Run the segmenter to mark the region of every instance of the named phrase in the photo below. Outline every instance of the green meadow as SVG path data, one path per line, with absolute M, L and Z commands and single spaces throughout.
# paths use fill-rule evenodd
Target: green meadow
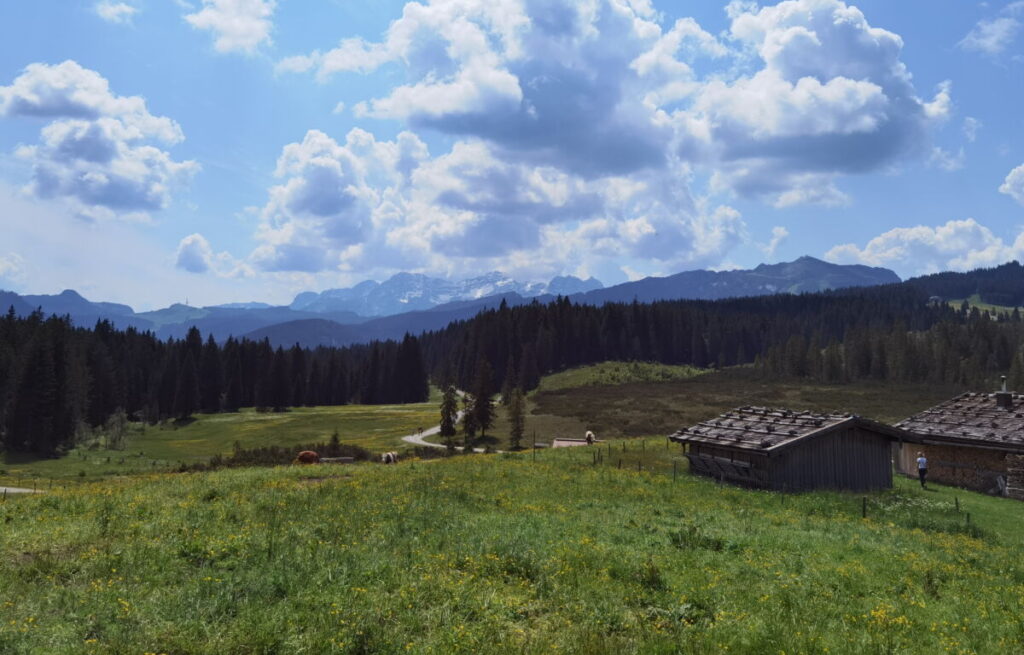
M 651 439 L 609 443 L 600 448 L 581 448 L 512 455 L 475 455 L 384 465 L 288 467 L 126 477 L 10 500 L 0 506 L 0 650 L 6 654 L 217 653 L 770 653 L 1011 653 L 1024 651 L 1024 504 L 947 488 L 924 491 L 900 478 L 894 490 L 867 496 L 826 493 L 787 495 L 722 486 L 686 474 L 677 447 Z
M 762 377 L 751 367 L 737 367 L 711 372 L 688 367 L 638 363 L 608 362 L 601 364 L 573 369 L 543 378 L 539 388 L 527 396 L 526 439 L 524 445 L 530 446 L 535 432 L 539 443 L 549 442 L 556 437 L 582 438 L 587 430 L 592 430 L 601 440 L 666 435 L 739 406 L 758 405 L 825 412 L 838 411 L 849 412 L 890 423 L 898 421 L 960 393 L 963 388 L 947 385 L 862 381 L 845 384 L 827 384 L 801 379 L 792 380 Z M 508 448 L 509 418 L 500 406 L 496 424 L 487 439 L 478 440 L 477 445 L 501 449 Z
M 246 409 L 236 413 L 214 414 L 197 414 L 194 419 L 184 424 L 170 422 L 154 426 L 135 426 L 131 428 L 124 448 L 118 450 L 78 448 L 58 459 L 33 459 L 10 454 L 0 456 L 0 485 L 49 487 L 53 484 L 67 484 L 87 479 L 146 473 L 177 467 L 181 463 L 204 461 L 215 455 L 231 453 L 236 441 L 244 448 L 271 446 L 290 446 L 327 442 L 336 429 L 342 443 L 357 445 L 376 452 L 397 449 L 402 445 L 401 437 L 437 424 L 439 413 L 437 404 L 433 400 L 429 403 L 373 406 L 353 405 L 293 409 L 284 413 L 262 412 Z

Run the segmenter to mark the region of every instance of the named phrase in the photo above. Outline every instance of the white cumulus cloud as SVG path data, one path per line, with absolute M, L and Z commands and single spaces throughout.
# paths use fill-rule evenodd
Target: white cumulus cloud
M 204 273 L 212 271 L 220 277 L 230 278 L 251 277 L 254 273 L 247 263 L 238 260 L 226 252 L 215 254 L 209 242 L 202 234 L 194 233 L 183 238 L 179 243 L 175 256 L 175 264 L 177 268 L 191 273 Z
M 276 6 L 276 0 L 202 0 L 202 7 L 199 11 L 185 15 L 185 20 L 196 29 L 212 31 L 215 36 L 214 48 L 220 52 L 234 52 L 253 53 L 261 44 L 270 43 L 273 25 L 271 19 Z
M 42 129 L 39 144 L 19 147 L 14 154 L 31 164 L 33 173 L 29 190 L 38 197 L 67 199 L 82 216 L 96 218 L 119 216 L 141 218 L 168 205 L 172 189 L 190 178 L 200 168 L 194 161 L 175 162 L 167 152 L 151 143 L 176 144 L 185 137 L 176 121 L 150 114 L 142 97 L 115 96 L 110 90 L 107 80 L 97 73 L 69 60 L 58 65 L 30 64 L 10 86 L 0 87 L 0 117 L 26 117 L 54 119 Z
M 870 25 L 860 10 L 839 0 L 789 0 L 770 7 L 734 3 L 730 8 L 731 21 L 730 34 L 757 68 L 753 74 L 707 81 L 696 93 L 693 105 L 674 114 L 680 132 L 679 145 L 681 156 L 709 159 L 717 174 L 717 184 L 745 195 L 759 196 L 781 207 L 799 203 L 843 204 L 846 196 L 832 185 L 840 175 L 864 173 L 882 168 L 903 157 L 926 151 L 929 125 L 947 118 L 951 104 L 950 86 L 944 82 L 930 101 L 919 97 L 912 86 L 910 73 L 900 59 L 902 40 L 897 34 Z
M 901 58 L 902 38 L 869 23 L 860 10 L 840 0 L 787 0 L 769 8 L 737 1 L 728 5 L 729 30 L 715 35 L 689 17 L 664 25 L 651 2 L 636 0 L 409 1 L 379 39 L 345 38 L 334 48 L 281 59 L 278 71 L 310 74 L 322 83 L 341 74 L 368 74 L 386 67 L 399 83 L 350 107 L 354 115 L 398 120 L 419 154 L 392 171 L 396 142 L 377 141 L 366 132 L 353 131 L 342 144 L 319 131 L 286 148 L 256 236 L 261 243 L 251 260 L 266 270 L 308 272 L 357 269 L 403 258 L 409 269 L 471 271 L 528 266 L 563 268 L 632 257 L 664 269 L 682 265 L 717 266 L 748 236 L 741 215 L 725 204 L 732 195 L 756 198 L 780 208 L 804 204 L 839 207 L 852 201 L 841 188 L 842 177 L 888 169 L 908 156 L 952 166 L 958 157 L 932 148 L 931 129 L 952 115 L 952 92 L 948 81 L 923 98 Z M 447 151 L 431 155 L 415 134 L 430 132 L 449 136 Z M 693 180 L 709 180 L 706 190 L 692 191 Z M 352 139 L 373 144 L 358 153 Z M 772 251 L 786 235 L 774 231 Z
M 176 255 L 176 267 L 194 273 L 203 273 L 210 270 L 214 255 L 209 243 L 201 234 L 195 233 L 182 239 L 179 244 Z
M 952 220 L 936 227 L 924 226 L 894 228 L 872 239 L 862 249 L 853 244 L 838 245 L 827 252 L 825 258 L 830 261 L 843 264 L 857 263 L 894 268 L 903 275 L 932 273 L 944 270 L 969 270 L 974 268 L 997 265 L 1024 255 L 1024 233 L 1020 234 L 1011 245 L 972 218 L 963 220 Z
M 94 10 L 98 16 L 109 22 L 122 24 L 130 22 L 132 18 L 138 11 L 137 7 L 131 5 L 123 2 L 112 2 L 109 0 L 103 0 L 94 4 Z
M 1024 163 L 1010 171 L 1003 183 L 999 188 L 999 192 L 1009 195 L 1022 205 L 1024 205 Z

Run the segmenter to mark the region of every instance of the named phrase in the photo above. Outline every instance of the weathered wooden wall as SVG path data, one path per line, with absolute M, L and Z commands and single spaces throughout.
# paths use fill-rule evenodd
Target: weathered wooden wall
M 771 457 L 731 448 L 692 443 L 687 454 L 692 472 L 744 485 L 794 491 L 829 489 L 860 491 L 892 487 L 890 439 L 862 428 L 851 428 L 809 438 Z
M 1024 455 L 1010 454 L 1006 456 L 1007 470 L 1007 495 L 1012 498 L 1019 500 L 1024 500 Z
M 690 445 L 687 454 L 690 464 L 690 470 L 694 473 L 747 486 L 758 487 L 769 486 L 767 477 L 766 456 L 734 448 L 726 448 L 694 443 Z
M 808 439 L 794 446 L 771 460 L 771 476 L 774 488 L 784 488 L 795 491 L 818 489 L 831 489 L 857 491 L 888 488 L 892 486 L 892 470 L 889 438 L 861 428 L 850 428 Z
M 1007 454 L 1003 451 L 965 446 L 902 443 L 897 460 L 897 467 L 900 472 L 912 477 L 917 477 L 917 452 L 923 451 L 928 461 L 928 480 L 961 487 L 986 493 L 1001 494 L 1007 485 Z

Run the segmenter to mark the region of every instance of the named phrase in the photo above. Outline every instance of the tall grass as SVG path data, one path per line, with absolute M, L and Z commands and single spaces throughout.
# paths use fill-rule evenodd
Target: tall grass
M 673 481 L 670 464 L 680 455 L 654 440 L 627 444 L 645 471 L 594 462 L 591 448 L 504 456 L 466 456 L 397 465 L 287 467 L 123 479 L 0 504 L 0 653 L 384 653 L 631 652 L 852 653 L 1021 652 L 1024 648 L 1024 565 L 1019 556 L 1024 504 L 947 489 L 928 493 L 901 479 L 893 491 L 869 496 L 868 518 L 861 518 L 862 497 L 828 493 L 786 496 L 723 486 L 682 473 Z M 973 522 L 955 509 L 954 494 Z

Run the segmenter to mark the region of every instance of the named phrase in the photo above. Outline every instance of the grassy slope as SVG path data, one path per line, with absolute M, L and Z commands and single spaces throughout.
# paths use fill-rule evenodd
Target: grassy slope
M 283 413 L 257 413 L 250 408 L 234 414 L 198 415 L 191 424 L 176 428 L 171 425 L 147 427 L 144 432 L 132 432 L 124 450 L 76 450 L 61 459 L 27 460 L 8 455 L 0 463 L 0 469 L 7 471 L 0 475 L 0 484 L 29 486 L 34 482 L 45 487 L 53 480 L 65 482 L 79 479 L 79 472 L 84 471 L 87 478 L 148 472 L 185 462 L 206 459 L 215 454 L 231 452 L 235 440 L 246 448 L 276 445 L 286 446 L 326 442 L 336 428 L 342 442 L 358 445 L 376 452 L 400 447 L 400 437 L 415 432 L 418 427 L 426 428 L 436 425 L 439 416 L 437 403 L 433 400 L 423 404 L 370 406 L 355 405 L 296 409 Z
M 1008 306 L 996 305 L 982 301 L 979 294 L 974 294 L 965 299 L 960 299 L 949 300 L 948 304 L 952 307 L 959 310 L 963 302 L 966 300 L 970 307 L 976 307 L 980 310 L 996 314 L 1007 314 L 1012 313 L 1014 307 Z
M 592 367 L 584 367 L 544 378 L 541 387 L 528 397 L 527 446 L 536 430 L 538 442 L 548 442 L 559 436 L 582 438 L 586 430 L 592 430 L 601 438 L 665 435 L 738 406 L 754 404 L 824 411 L 848 411 L 886 422 L 895 422 L 951 397 L 963 390 L 956 387 L 919 384 L 862 382 L 839 385 L 826 385 L 803 380 L 761 379 L 749 368 L 736 368 L 708 374 L 671 377 L 650 376 L 637 380 L 607 374 L 611 362 Z M 499 408 L 492 446 L 502 449 L 507 443 L 509 425 L 503 409 Z M 624 383 L 604 384 L 602 379 L 625 379 Z M 614 364 L 618 367 L 627 367 L 631 364 Z
M 591 465 L 594 448 L 511 456 L 471 456 L 402 465 L 263 469 L 128 479 L 0 504 L 0 653 L 163 653 L 492 653 L 558 651 L 585 653 L 673 652 L 806 653 L 1004 653 L 1024 651 L 1024 564 L 1018 554 L 1024 531 L 1024 504 L 947 489 L 925 492 L 900 479 L 896 491 L 870 496 L 868 520 L 860 519 L 860 497 L 826 493 L 791 496 L 721 487 L 707 480 Z M 678 452 L 654 440 L 628 442 L 628 455 L 644 454 L 644 467 L 667 470 Z M 971 515 L 972 527 L 953 508 L 954 492 Z
M 537 391 L 539 393 L 584 387 L 617 385 L 646 382 L 651 383 L 688 380 L 709 371 L 689 366 L 676 366 L 645 362 L 623 362 L 609 361 L 596 364 L 574 368 L 544 377 Z

